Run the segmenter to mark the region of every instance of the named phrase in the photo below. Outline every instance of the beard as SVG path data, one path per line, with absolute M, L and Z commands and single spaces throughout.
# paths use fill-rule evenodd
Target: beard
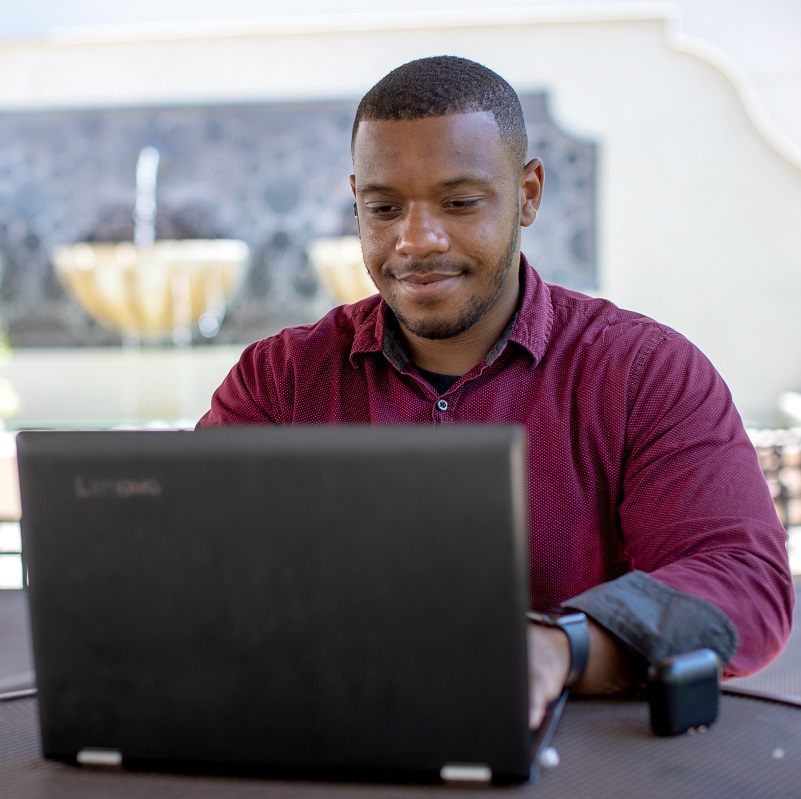
M 404 328 L 417 337 L 432 340 L 441 340 L 455 337 L 468 330 L 486 315 L 501 294 L 508 280 L 516 274 L 520 258 L 516 258 L 519 233 L 519 210 L 504 253 L 496 264 L 486 291 L 480 295 L 473 295 L 465 305 L 460 309 L 455 317 L 430 320 L 410 318 L 400 310 L 389 296 L 384 299 L 398 321 Z M 462 272 L 469 272 L 470 268 L 453 261 L 443 259 L 434 261 L 430 260 L 420 262 L 418 272 L 439 271 L 456 274 Z M 415 272 L 415 264 L 408 271 Z

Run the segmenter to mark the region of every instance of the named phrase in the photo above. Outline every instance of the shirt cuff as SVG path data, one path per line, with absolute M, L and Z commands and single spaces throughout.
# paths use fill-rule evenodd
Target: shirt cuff
M 662 583 L 645 572 L 634 571 L 614 580 L 597 586 L 563 603 L 565 607 L 581 610 L 649 662 L 701 648 L 709 648 L 717 654 L 725 666 L 736 652 L 738 640 L 736 628 L 726 614 L 705 599 L 677 590 Z

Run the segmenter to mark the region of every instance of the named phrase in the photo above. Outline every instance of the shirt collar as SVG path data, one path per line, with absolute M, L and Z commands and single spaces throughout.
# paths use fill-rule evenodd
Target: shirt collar
M 484 360 L 488 366 L 500 355 L 510 340 L 528 351 L 536 364 L 542 359 L 550 338 L 553 322 L 553 310 L 549 287 L 528 262 L 525 256 L 521 254 L 520 270 L 523 288 L 520 307 Z M 376 297 L 370 297 L 370 305 L 365 306 L 366 314 L 356 326 L 350 360 L 353 365 L 355 355 L 362 353 L 383 352 L 393 365 L 401 371 L 409 364 L 409 357 L 401 340 L 394 316 L 382 298 L 376 303 Z
M 530 353 L 536 365 L 543 358 L 551 337 L 554 319 L 554 311 L 549 286 L 528 262 L 525 256 L 521 254 L 521 272 L 523 283 L 523 294 L 519 311 L 514 319 L 512 328 L 508 336 L 508 340 L 520 345 Z M 500 345 L 497 355 L 506 343 L 502 335 L 492 352 Z

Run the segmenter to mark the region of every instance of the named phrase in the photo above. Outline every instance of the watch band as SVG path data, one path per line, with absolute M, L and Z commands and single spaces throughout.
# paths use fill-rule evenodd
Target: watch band
M 555 613 L 543 613 L 536 611 L 528 611 L 526 615 L 530 622 L 560 629 L 567 635 L 570 649 L 570 665 L 565 687 L 571 687 L 580 680 L 586 669 L 589 657 L 589 631 L 587 617 L 583 612 L 567 610 Z

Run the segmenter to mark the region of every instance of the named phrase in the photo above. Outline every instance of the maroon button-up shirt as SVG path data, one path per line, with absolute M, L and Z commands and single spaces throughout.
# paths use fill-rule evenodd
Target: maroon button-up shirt
M 786 534 L 779 521 L 757 459 L 725 383 L 704 355 L 680 334 L 650 319 L 544 281 L 522 258 L 523 295 L 519 311 L 487 357 L 440 395 L 419 374 L 401 345 L 392 313 L 378 296 L 332 310 L 317 323 L 291 328 L 248 346 L 217 392 L 199 426 L 246 424 L 311 424 L 356 423 L 391 424 L 516 423 L 526 427 L 529 442 L 531 605 L 537 607 L 566 603 L 583 609 L 648 658 L 706 645 L 730 659 L 727 676 L 751 673 L 776 656 L 788 638 L 794 597 L 786 550 Z

